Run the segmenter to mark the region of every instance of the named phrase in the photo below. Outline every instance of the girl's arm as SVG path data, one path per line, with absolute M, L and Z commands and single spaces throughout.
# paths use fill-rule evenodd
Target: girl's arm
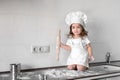
M 62 43 L 61 42 L 60 47 L 66 49 L 67 50 L 71 50 L 71 47 L 68 45 L 66 45 Z
M 92 48 L 90 44 L 91 43 L 87 44 L 87 48 L 90 60 L 94 61 L 93 53 L 92 52 Z

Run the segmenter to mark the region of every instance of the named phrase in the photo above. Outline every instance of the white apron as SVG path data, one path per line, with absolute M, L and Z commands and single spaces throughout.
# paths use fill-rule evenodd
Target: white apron
M 72 50 L 71 48 L 71 52 L 69 56 L 67 61 L 67 65 L 78 64 L 78 65 L 82 65 L 88 67 L 90 66 L 87 64 L 89 64 L 88 61 L 88 53 L 85 46 L 86 46 L 86 43 L 89 44 L 87 43 L 90 42 L 87 38 L 87 42 L 86 42 L 85 41 L 80 38 L 76 39 L 70 38 L 72 39 L 68 39 L 70 40 L 66 43 L 71 46 Z

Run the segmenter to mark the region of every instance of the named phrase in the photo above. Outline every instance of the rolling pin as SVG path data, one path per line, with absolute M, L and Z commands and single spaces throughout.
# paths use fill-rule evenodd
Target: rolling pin
M 57 53 L 56 58 L 58 62 L 59 60 L 60 50 L 61 38 L 61 30 L 59 30 L 57 35 L 56 42 L 56 55 Z

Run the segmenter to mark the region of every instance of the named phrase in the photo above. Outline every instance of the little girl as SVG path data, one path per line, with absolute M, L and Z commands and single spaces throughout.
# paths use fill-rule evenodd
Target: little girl
M 68 66 L 66 67 L 70 70 L 78 70 L 82 71 L 87 69 L 89 66 L 89 60 L 94 60 L 93 53 L 92 55 L 92 50 L 89 39 L 87 37 L 88 33 L 87 35 L 87 32 L 84 27 L 85 27 L 85 22 L 86 24 L 87 17 L 84 13 L 80 12 L 71 12 L 73 13 L 69 13 L 66 17 L 66 22 L 70 27 L 69 37 L 66 43 L 67 44 L 64 44 L 61 42 L 60 46 L 65 49 L 68 50 L 72 51 L 71 52 L 71 53 L 68 58 L 67 63 Z

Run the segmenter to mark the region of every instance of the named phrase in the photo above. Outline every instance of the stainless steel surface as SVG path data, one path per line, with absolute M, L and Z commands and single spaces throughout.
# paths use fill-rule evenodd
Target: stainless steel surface
M 120 67 L 120 62 L 114 62 L 109 64 L 114 65 L 115 65 Z
M 10 80 L 17 80 L 17 65 L 15 64 L 10 64 L 11 69 L 10 72 L 11 72 L 10 76 Z
M 81 79 L 83 79 L 88 78 L 89 80 L 89 77 L 86 76 L 94 76 L 92 77 L 91 78 L 92 79 L 97 79 L 97 77 L 99 78 L 108 76 L 117 75 L 118 75 L 118 73 L 110 74 L 108 73 L 119 71 L 119 75 L 120 73 L 120 67 L 114 66 L 107 64 L 109 65 L 107 65 L 91 66 L 88 70 L 84 71 L 77 71 L 67 70 L 67 69 L 66 67 L 60 68 L 47 69 L 34 71 L 25 72 L 21 72 L 21 76 L 17 76 L 16 80 L 60 80 L 73 79 L 79 77 L 80 80 L 80 76 L 81 77 L 84 77 L 82 78 Z M 0 74 L 0 80 L 10 80 L 11 76 L 11 74 Z M 104 74 L 106 75 L 101 75 Z M 48 75 L 49 74 L 51 75 Z
M 56 79 L 54 78 L 59 79 L 72 79 L 70 78 L 74 79 L 76 77 L 82 77 L 93 76 L 93 77 L 97 76 L 102 77 L 105 73 L 105 76 L 103 77 L 110 75 L 109 73 L 115 72 L 119 72 L 120 74 L 120 67 L 111 65 L 101 65 L 97 66 L 91 66 L 88 70 L 84 71 L 81 71 L 69 70 L 62 68 L 64 69 L 52 69 L 44 71 L 44 74 L 48 75 L 49 79 L 50 78 Z
M 89 71 L 90 70 L 97 72 L 104 73 L 111 72 L 120 71 L 120 67 L 111 65 L 99 65 L 101 66 L 96 66 L 90 67 Z
M 108 53 L 107 51 L 106 55 L 105 59 L 106 57 L 106 61 L 109 65 L 110 63 L 110 59 L 111 55 L 109 51 Z
M 20 76 L 21 74 L 21 63 L 16 64 L 17 66 L 17 76 Z
M 10 69 L 11 67 L 10 72 L 10 76 L 11 80 L 17 80 L 17 77 L 21 75 L 21 64 L 20 63 L 18 64 L 10 64 Z
M 44 78 L 43 77 L 43 76 L 40 72 L 40 71 L 36 72 L 21 72 L 21 76 L 17 76 L 15 80 L 48 80 L 50 79 Z M 11 80 L 11 74 L 0 74 L 0 80 Z

